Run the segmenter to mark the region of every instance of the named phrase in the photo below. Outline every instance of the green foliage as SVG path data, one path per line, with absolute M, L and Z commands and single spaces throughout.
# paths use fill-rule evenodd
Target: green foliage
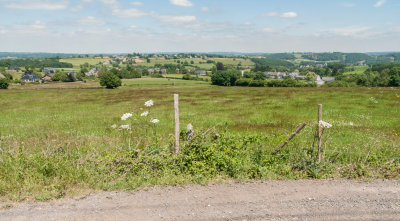
M 102 73 L 101 73 L 99 77 L 100 81 L 100 85 L 103 86 L 104 86 L 108 89 L 113 89 L 118 87 L 121 86 L 122 82 L 121 79 L 110 71 L 106 71 Z
M 1 78 L 0 79 L 0 89 L 8 89 L 9 84 L 8 81 L 8 80 Z
M 280 67 L 290 68 L 294 67 L 294 64 L 290 62 L 283 60 L 276 59 L 264 58 L 252 58 L 251 61 L 252 61 L 257 65 L 255 66 L 260 66 L 260 67 L 264 66 L 275 67 Z
M 230 69 L 231 70 L 221 71 L 217 71 L 216 73 L 212 74 L 211 79 L 213 85 L 226 86 L 234 86 L 237 79 L 239 79 L 240 73 L 239 71 Z
M 4 59 L 0 60 L 0 66 L 3 67 L 24 67 L 29 66 L 35 68 L 47 67 L 62 68 L 72 68 L 73 66 L 71 63 L 61 62 L 57 58 L 41 59 L 35 59 L 29 58 L 27 59 Z

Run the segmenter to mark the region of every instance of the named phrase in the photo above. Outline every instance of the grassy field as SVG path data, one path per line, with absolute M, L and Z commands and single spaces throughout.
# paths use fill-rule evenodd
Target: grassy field
M 361 74 L 363 74 L 368 68 L 368 66 L 352 66 L 354 69 L 354 71 L 350 71 L 343 73 L 346 75 Z
M 90 57 L 86 58 L 70 58 L 60 59 L 60 62 L 65 62 L 70 63 L 72 64 L 74 69 L 80 68 L 80 64 L 81 65 L 85 63 L 89 63 L 91 65 L 95 65 L 99 63 L 100 62 L 102 63 L 106 60 L 108 60 L 108 58 L 99 58 Z
M 212 67 L 216 65 L 212 63 L 206 63 L 207 60 L 211 60 L 216 62 L 221 62 L 225 64 L 226 65 L 231 65 L 236 66 L 240 63 L 244 68 L 250 68 L 254 66 L 254 64 L 250 59 L 234 58 L 236 59 L 230 58 L 208 58 L 204 60 L 200 58 L 184 59 L 169 59 L 167 60 L 163 58 L 152 58 L 149 63 L 143 62 L 145 63 L 138 63 L 138 65 L 142 65 L 150 67 L 152 67 L 156 64 L 177 64 L 175 60 L 180 60 L 182 64 L 186 61 L 191 65 L 199 67 L 201 69 L 208 70 L 212 68 Z M 191 64 L 191 61 L 195 62 L 193 63 L 195 64 Z M 199 63 L 202 62 L 201 64 Z
M 223 180 L 327 178 L 331 177 L 361 179 L 385 178 L 398 179 L 400 170 L 400 90 L 396 88 L 274 88 L 224 87 L 211 86 L 209 82 L 146 78 L 134 80 L 123 80 L 123 87 L 113 90 L 102 89 L 95 81 L 69 83 L 30 85 L 13 85 L 7 90 L 0 90 L 0 196 L 16 200 L 31 198 L 42 200 L 93 190 L 129 190 L 152 185 L 175 185 Z M 192 142 L 182 141 L 182 154 L 176 156 L 169 154 L 173 144 L 173 93 L 180 93 L 180 111 L 181 129 L 185 130 L 187 123 L 194 125 L 195 137 Z M 324 130 L 323 149 L 323 161 L 316 164 L 314 141 L 318 103 L 323 103 L 323 119 L 332 124 L 332 128 Z M 111 125 L 127 124 L 119 118 L 126 112 L 141 113 L 147 109 L 143 103 L 150 99 L 155 102 L 148 117 L 134 119 L 132 133 L 112 129 Z M 276 155 L 272 156 L 272 152 L 303 122 L 309 124 L 301 133 Z M 161 120 L 158 124 L 148 123 L 152 117 Z

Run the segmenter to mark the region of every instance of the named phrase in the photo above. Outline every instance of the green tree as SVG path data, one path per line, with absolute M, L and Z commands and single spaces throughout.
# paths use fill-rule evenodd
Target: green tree
M 266 78 L 266 74 L 265 76 L 264 72 L 259 71 L 257 72 L 256 73 L 253 79 L 256 80 L 265 80 Z
M 2 78 L 0 78 L 0 89 L 8 89 L 9 84 L 7 80 Z
M 121 86 L 122 82 L 120 78 L 111 72 L 110 71 L 106 71 L 99 76 L 100 80 L 100 84 L 101 86 L 105 86 L 108 89 L 113 89 L 118 87 Z
M 223 71 L 224 70 L 224 66 L 223 63 L 219 62 L 216 64 L 217 71 L 218 70 L 219 71 Z

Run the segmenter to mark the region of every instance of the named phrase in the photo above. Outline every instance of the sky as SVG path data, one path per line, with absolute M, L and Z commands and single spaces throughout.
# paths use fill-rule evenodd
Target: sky
M 367 52 L 400 51 L 400 0 L 58 0 L 0 0 L 0 51 L 15 52 L 95 53 L 196 52 L 263 52 L 267 53 L 286 52 Z

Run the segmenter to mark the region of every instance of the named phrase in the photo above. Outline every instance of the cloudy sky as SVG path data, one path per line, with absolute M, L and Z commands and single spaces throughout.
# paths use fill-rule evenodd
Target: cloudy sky
M 0 0 L 0 51 L 23 52 L 107 53 L 146 52 L 213 52 L 220 51 L 255 52 L 332 51 L 355 52 L 390 51 L 400 51 L 400 0 L 252 0 L 58 0 Z

